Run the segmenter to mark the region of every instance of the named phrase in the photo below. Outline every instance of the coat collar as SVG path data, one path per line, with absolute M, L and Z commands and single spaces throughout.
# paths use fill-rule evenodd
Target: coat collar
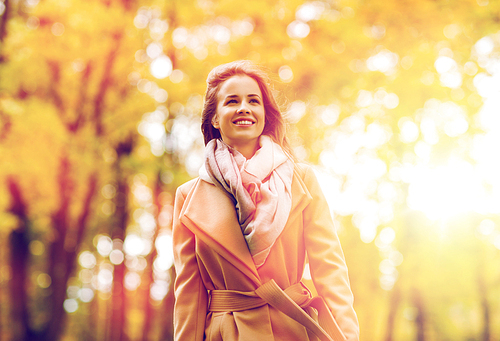
M 260 284 L 260 277 L 240 228 L 233 202 L 230 197 L 221 190 L 208 182 L 198 179 L 186 198 L 180 217 L 181 222 L 194 233 L 200 239 L 256 283 Z M 292 185 L 292 205 L 290 216 L 284 230 L 289 226 L 304 209 L 311 200 L 311 195 L 295 170 Z

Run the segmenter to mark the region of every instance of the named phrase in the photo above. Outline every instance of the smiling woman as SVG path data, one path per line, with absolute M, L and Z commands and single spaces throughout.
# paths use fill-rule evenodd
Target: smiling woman
M 199 177 L 179 187 L 176 194 L 173 221 L 173 235 L 174 263 L 176 268 L 174 323 L 175 340 L 260 340 L 264 341 L 291 340 L 303 341 L 314 340 L 359 341 L 359 329 L 344 257 L 325 198 L 312 169 L 306 165 L 295 162 L 286 138 L 283 118 L 271 92 L 267 77 L 258 67 L 248 62 L 240 61 L 219 66 L 209 74 L 202 119 L 202 130 L 205 141 L 205 162 L 200 170 Z M 310 272 L 319 296 L 313 298 L 310 291 L 301 281 L 308 257 Z

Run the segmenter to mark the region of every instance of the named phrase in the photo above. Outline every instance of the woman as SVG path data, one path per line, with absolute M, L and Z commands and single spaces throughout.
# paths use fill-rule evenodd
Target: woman
M 326 202 L 311 167 L 294 162 L 284 131 L 283 119 L 269 87 L 266 75 L 257 67 L 248 61 L 238 61 L 217 67 L 209 74 L 202 118 L 202 130 L 206 144 L 205 161 L 199 177 L 179 187 L 176 194 L 173 224 L 174 256 L 176 273 L 174 322 L 175 340 L 246 340 L 250 341 L 293 340 L 358 340 L 359 330 L 343 254 Z M 301 280 L 307 257 L 313 281 L 319 296 L 313 298 Z

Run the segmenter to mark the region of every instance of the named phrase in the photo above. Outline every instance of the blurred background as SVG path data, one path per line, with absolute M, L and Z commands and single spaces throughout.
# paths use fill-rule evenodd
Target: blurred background
M 496 0 L 251 0 L 0 0 L 0 340 L 171 340 L 172 330 L 172 285 L 174 278 L 170 225 L 175 188 L 198 174 L 203 148 L 200 121 L 206 75 L 215 65 L 246 58 L 268 67 L 276 82 L 275 92 L 290 124 L 290 136 L 298 158 L 314 165 L 328 199 L 347 260 L 363 341 L 500 340 L 500 1 Z

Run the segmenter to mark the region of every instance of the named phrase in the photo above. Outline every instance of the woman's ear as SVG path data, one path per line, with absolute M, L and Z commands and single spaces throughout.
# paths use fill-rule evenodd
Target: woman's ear
M 220 129 L 219 123 L 217 115 L 214 115 L 212 119 L 212 126 L 216 129 Z

